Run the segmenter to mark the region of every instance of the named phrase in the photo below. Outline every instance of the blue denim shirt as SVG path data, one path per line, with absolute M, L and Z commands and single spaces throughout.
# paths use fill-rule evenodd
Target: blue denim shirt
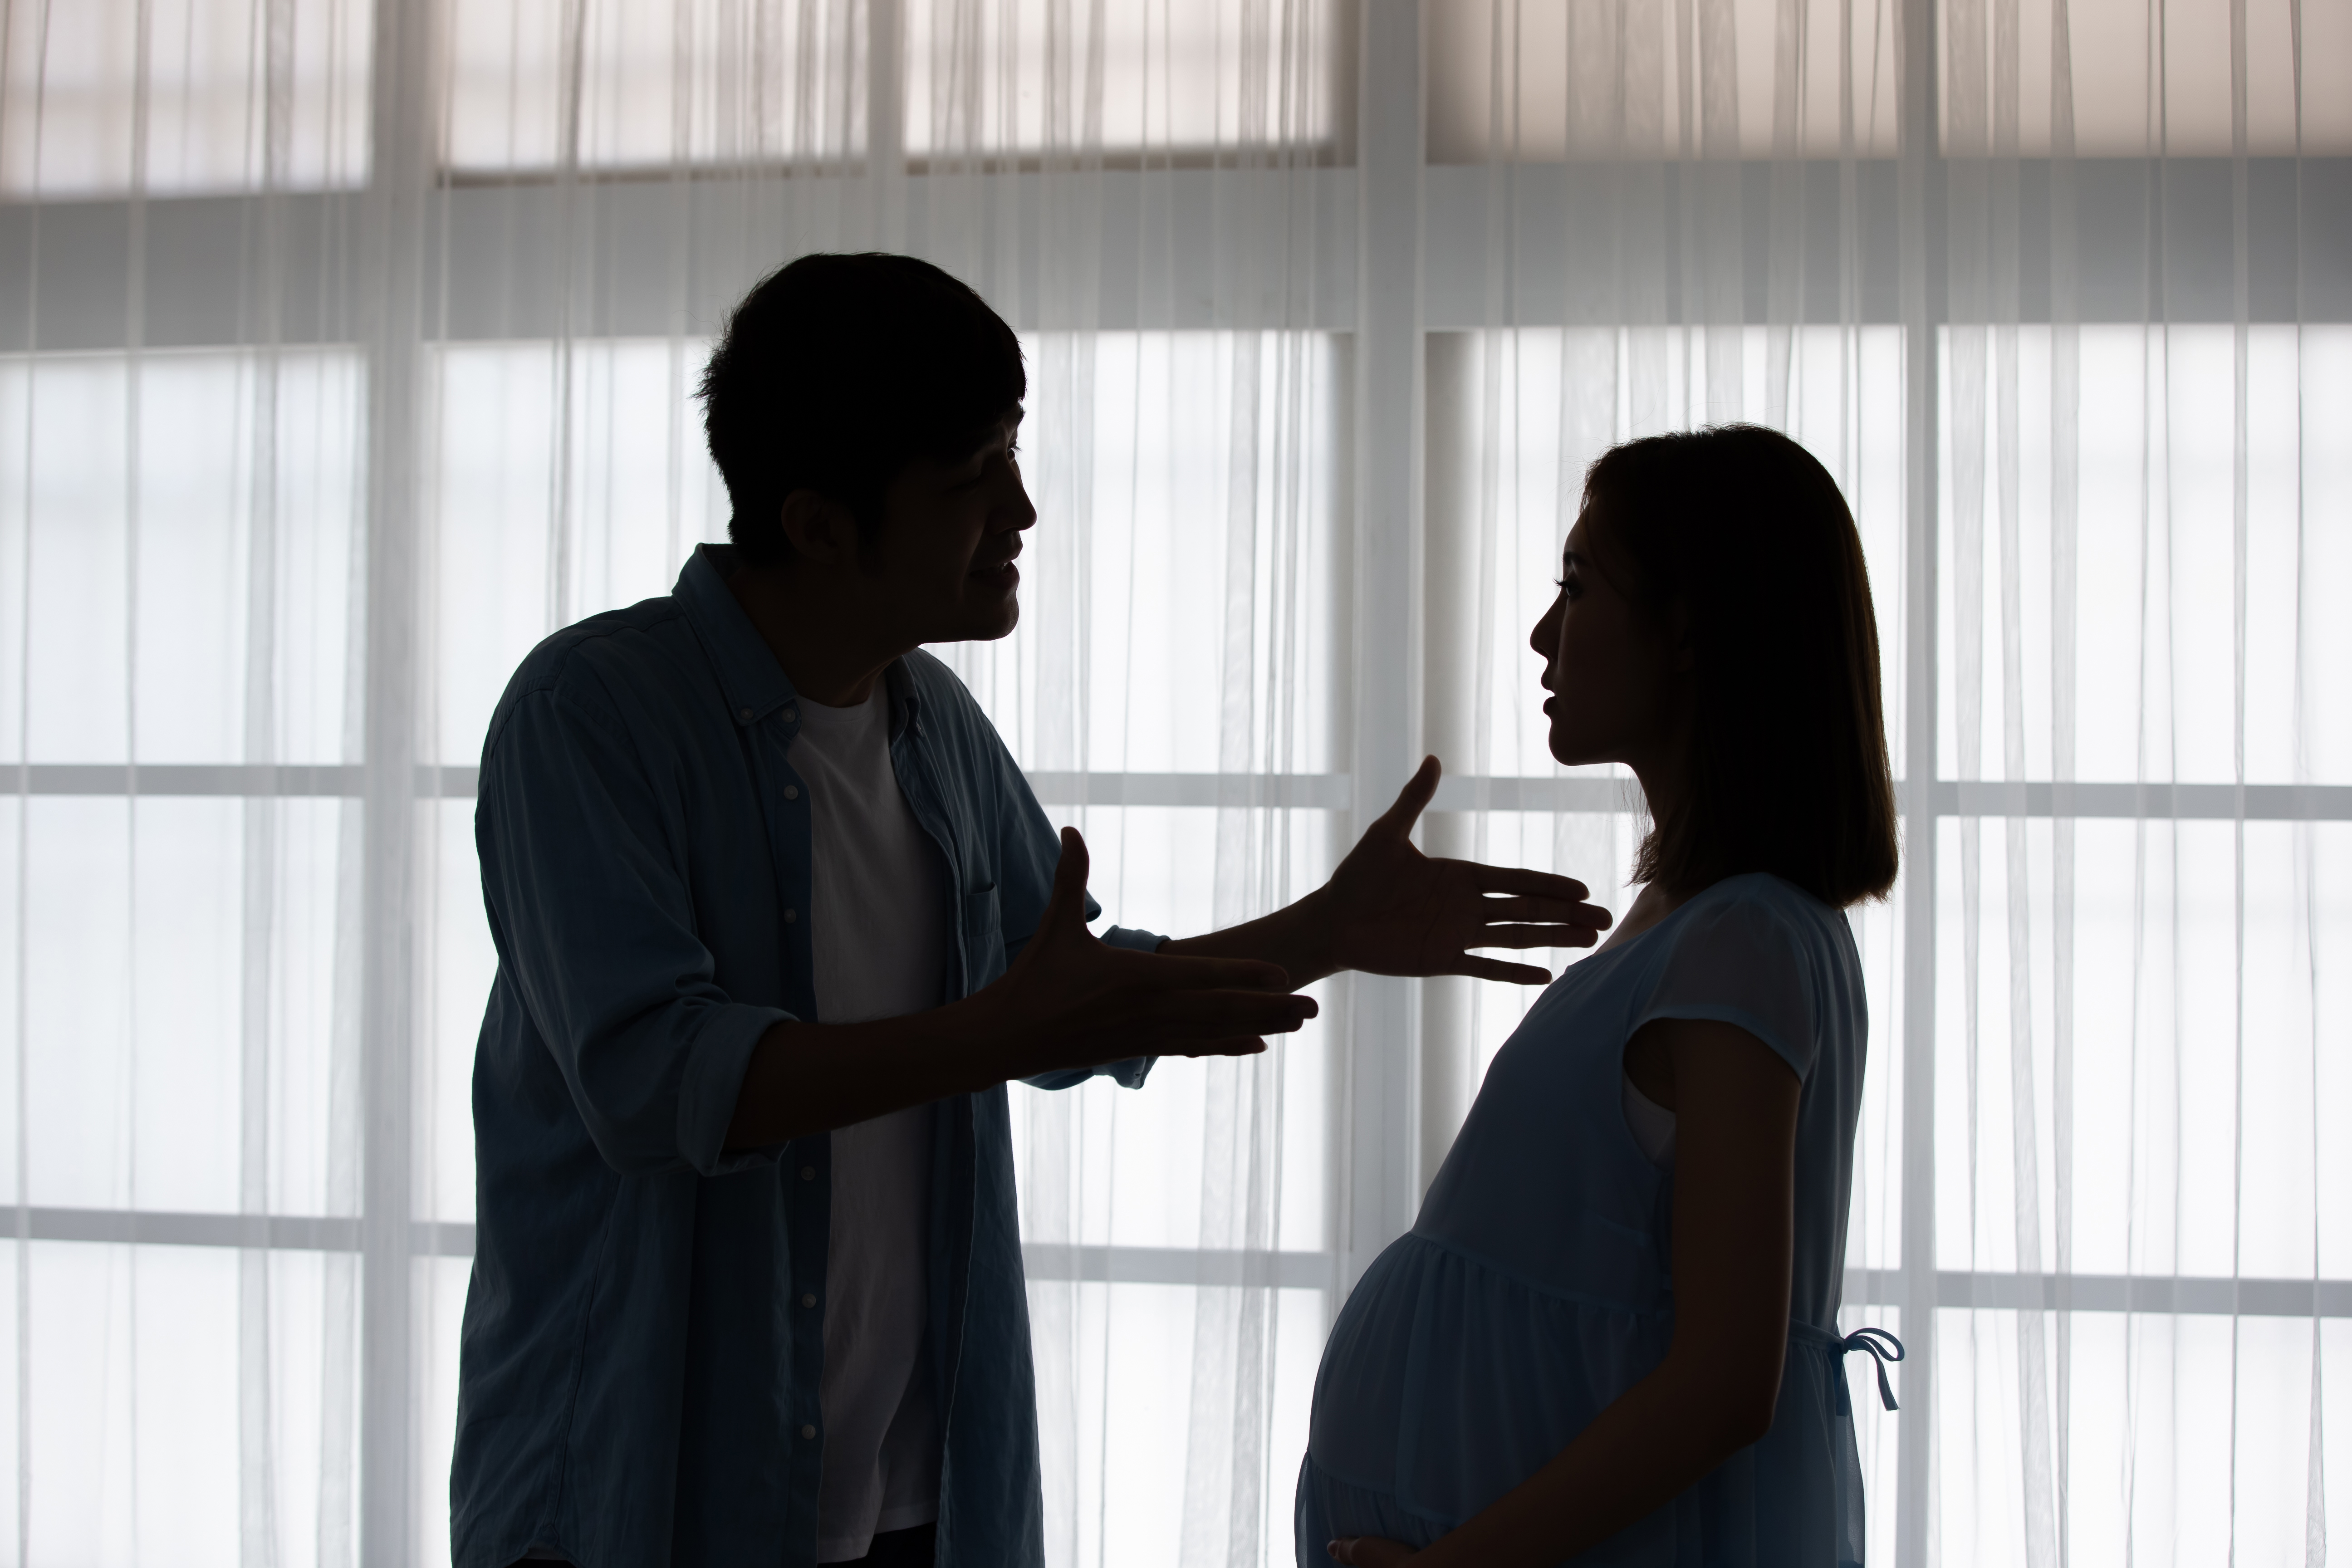
M 565 1557 L 587 1568 L 791 1568 L 814 1563 L 824 1429 L 819 1402 L 830 1191 L 828 1134 L 732 1154 L 723 1147 L 740 1080 L 760 1035 L 780 1019 L 818 1020 L 811 982 L 810 804 L 788 761 L 798 721 L 795 692 L 724 584 L 730 552 L 702 546 L 669 595 L 584 621 L 547 639 L 519 668 L 491 721 L 481 772 L 476 835 L 499 966 L 478 1042 L 473 1091 L 478 1170 L 477 1249 L 463 1323 L 451 1505 L 456 1568 L 500 1568 L 530 1553 Z M 992 1567 L 1043 1563 L 1038 1436 L 1005 1089 L 937 1103 L 929 1233 L 929 1352 L 943 1434 L 939 1563 Z M 998 978 L 1037 924 L 1048 898 L 1059 841 L 1001 740 L 967 689 L 937 660 L 918 651 L 887 670 L 893 767 L 915 816 L 937 847 L 954 929 L 942 1003 Z M 1148 950 L 1159 937 L 1112 929 L 1106 940 Z M 1105 1070 L 1139 1086 L 1149 1061 Z

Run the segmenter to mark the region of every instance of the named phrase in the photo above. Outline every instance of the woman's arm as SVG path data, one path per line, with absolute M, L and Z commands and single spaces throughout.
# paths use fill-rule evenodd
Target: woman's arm
M 1669 1352 L 1657 1370 L 1622 1396 L 1539 1471 L 1469 1521 L 1417 1554 L 1392 1542 L 1366 1538 L 1334 1543 L 1337 1561 L 1377 1568 L 1410 1562 L 1419 1568 L 1547 1568 L 1612 1536 L 1688 1488 L 1735 1452 L 1760 1439 L 1772 1423 L 1786 1354 L 1792 1250 L 1794 1147 L 1800 1082 L 1784 1060 L 1744 1028 L 1711 1021 L 1659 1020 L 1643 1026 L 1627 1050 L 1649 1067 L 1672 1065 L 1671 1106 L 1677 1114 L 1673 1271 L 1677 1319 Z

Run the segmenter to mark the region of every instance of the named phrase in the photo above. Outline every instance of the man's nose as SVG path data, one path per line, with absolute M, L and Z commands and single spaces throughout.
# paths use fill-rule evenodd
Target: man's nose
M 1034 526 L 1037 520 L 1037 511 L 1018 475 L 1012 479 L 1010 496 L 991 512 L 991 526 L 1001 531 L 1024 531 Z

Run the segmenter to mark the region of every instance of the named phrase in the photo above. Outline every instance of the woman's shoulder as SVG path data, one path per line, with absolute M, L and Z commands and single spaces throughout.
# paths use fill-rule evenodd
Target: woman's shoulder
M 1771 872 L 1756 871 L 1724 878 L 1687 899 L 1679 912 L 1689 917 L 1680 923 L 1685 932 L 1696 930 L 1747 929 L 1761 935 L 1771 931 L 1805 945 L 1852 946 L 1851 929 L 1844 911 L 1829 904 L 1798 884 Z
M 1824 1034 L 1843 1033 L 1859 982 L 1859 958 L 1843 913 L 1784 879 L 1762 872 L 1722 879 L 1677 908 L 1672 937 L 1659 956 L 1643 1017 L 1709 1018 L 1745 1026 L 1788 1059 L 1801 1078 L 1810 1074 Z

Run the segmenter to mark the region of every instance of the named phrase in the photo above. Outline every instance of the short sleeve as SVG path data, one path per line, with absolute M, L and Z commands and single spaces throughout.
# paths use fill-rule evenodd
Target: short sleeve
M 1634 1027 L 1656 1018 L 1701 1019 L 1730 1024 L 1749 1031 L 1787 1061 L 1801 1080 L 1810 1075 L 1817 1055 L 1818 1037 L 1811 966 L 1798 926 L 1762 900 L 1734 894 L 1686 911 L 1656 985 Z

